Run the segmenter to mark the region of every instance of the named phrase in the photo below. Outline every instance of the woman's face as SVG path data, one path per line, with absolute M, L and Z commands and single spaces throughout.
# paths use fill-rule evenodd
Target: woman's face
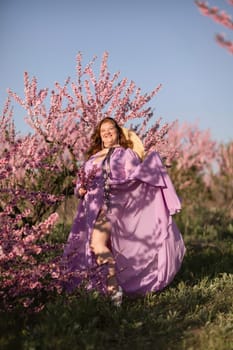
M 105 123 L 104 121 L 100 128 L 100 136 L 102 141 L 104 145 L 104 147 L 108 148 L 118 144 L 118 132 L 114 124 L 110 121 L 106 121 Z

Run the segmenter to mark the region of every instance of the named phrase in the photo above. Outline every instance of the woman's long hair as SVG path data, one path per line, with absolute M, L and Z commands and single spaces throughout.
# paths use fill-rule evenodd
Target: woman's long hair
M 110 121 L 116 128 L 118 133 L 119 145 L 126 149 L 127 148 L 132 148 L 133 146 L 132 141 L 126 139 L 126 138 L 122 130 L 122 129 L 114 119 L 110 117 L 106 117 L 100 121 L 96 127 L 91 137 L 91 144 L 85 155 L 85 158 L 88 159 L 94 154 L 98 152 L 102 149 L 102 141 L 100 135 L 100 131 L 101 125 L 105 122 Z

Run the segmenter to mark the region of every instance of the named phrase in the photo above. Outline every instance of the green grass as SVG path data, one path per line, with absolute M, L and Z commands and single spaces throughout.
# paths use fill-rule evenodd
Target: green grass
M 91 350 L 109 349 L 114 350 L 140 350 L 167 350 L 172 349 L 183 350 L 229 350 L 233 349 L 233 243 L 231 237 L 211 241 L 209 237 L 203 235 L 201 240 L 186 237 L 187 253 L 181 270 L 171 285 L 162 292 L 135 299 L 125 298 L 121 308 L 114 307 L 109 300 L 95 293 L 86 294 L 82 289 L 71 295 L 63 295 L 55 297 L 53 302 L 49 302 L 41 312 L 36 314 L 27 314 L 20 308 L 11 312 L 0 312 L 0 349 L 29 350 L 66 350 L 70 349 Z

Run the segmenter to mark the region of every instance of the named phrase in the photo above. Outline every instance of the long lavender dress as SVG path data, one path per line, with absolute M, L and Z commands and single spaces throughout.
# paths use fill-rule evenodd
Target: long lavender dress
M 111 224 L 111 249 L 116 262 L 117 279 L 124 292 L 130 294 L 144 294 L 148 292 L 161 290 L 171 282 L 180 268 L 185 252 L 185 246 L 181 235 L 171 216 L 181 209 L 181 205 L 170 179 L 157 153 L 153 151 L 142 163 L 133 150 L 119 147 L 114 150 L 110 160 L 111 177 L 110 205 L 106 215 Z M 104 207 L 104 181 L 101 161 L 98 166 L 95 177 L 88 187 L 88 191 L 83 200 L 80 200 L 77 212 L 64 252 L 65 271 L 77 273 L 92 271 L 90 286 L 94 287 L 100 283 L 101 274 L 93 272 L 97 267 L 94 256 L 90 248 L 91 234 L 100 209 Z M 96 155 L 94 155 L 85 163 L 85 172 L 89 173 L 95 164 Z M 72 289 L 79 285 L 83 278 L 74 276 L 70 285 Z M 81 184 L 77 183 L 76 192 Z M 106 283 L 102 281 L 102 286 Z

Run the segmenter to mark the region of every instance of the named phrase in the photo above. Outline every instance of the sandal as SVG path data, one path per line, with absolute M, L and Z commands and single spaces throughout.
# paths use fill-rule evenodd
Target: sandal
M 118 286 L 118 290 L 117 288 L 111 295 L 111 300 L 115 306 L 120 307 L 122 303 L 123 293 L 122 287 Z

